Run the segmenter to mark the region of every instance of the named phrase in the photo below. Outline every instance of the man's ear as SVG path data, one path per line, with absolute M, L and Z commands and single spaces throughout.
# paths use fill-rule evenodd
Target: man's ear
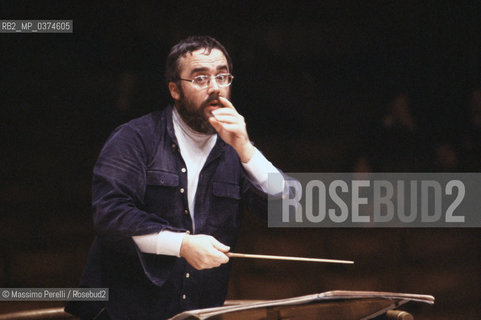
M 180 100 L 181 95 L 180 92 L 179 88 L 176 83 L 172 82 L 169 82 L 168 87 L 172 98 L 176 101 Z

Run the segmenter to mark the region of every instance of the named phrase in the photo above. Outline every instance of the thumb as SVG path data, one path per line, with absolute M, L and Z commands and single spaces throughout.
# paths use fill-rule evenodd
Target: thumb
M 230 247 L 222 243 L 215 239 L 214 238 L 213 245 L 216 249 L 225 253 L 227 253 L 230 249 Z

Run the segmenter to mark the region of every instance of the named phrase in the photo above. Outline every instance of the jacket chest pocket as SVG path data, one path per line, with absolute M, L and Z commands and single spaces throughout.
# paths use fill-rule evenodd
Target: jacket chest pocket
M 176 209 L 176 203 L 181 200 L 179 194 L 179 177 L 177 174 L 169 172 L 157 170 L 149 170 L 146 174 L 146 186 L 145 199 L 146 210 L 149 212 L 154 212 L 166 218 L 175 215 Z
M 213 182 L 212 191 L 213 196 L 211 200 L 211 209 L 209 215 L 209 225 L 225 228 L 234 227 L 239 223 L 238 219 L 239 217 L 241 194 L 239 185 L 225 182 Z

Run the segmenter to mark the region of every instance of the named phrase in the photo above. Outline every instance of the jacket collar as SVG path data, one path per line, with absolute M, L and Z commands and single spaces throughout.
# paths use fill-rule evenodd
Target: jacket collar
M 173 109 L 173 105 L 171 104 L 166 108 L 165 108 L 162 119 L 165 120 L 165 124 L 167 131 L 167 133 L 171 140 L 176 144 L 178 144 L 173 125 L 172 115 Z

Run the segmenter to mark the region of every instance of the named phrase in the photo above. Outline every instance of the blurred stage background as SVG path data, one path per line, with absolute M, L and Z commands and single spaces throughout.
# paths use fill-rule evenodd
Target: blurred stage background
M 161 2 L 103 1 L 93 3 L 49 2 L 0 3 L 0 19 L 74 19 L 74 34 L 0 34 L 1 70 L 0 128 L 2 147 L 0 191 L 0 287 L 76 287 L 93 235 L 89 203 L 91 170 L 100 148 L 111 131 L 125 121 L 165 106 L 169 100 L 163 80 L 164 62 L 171 45 L 191 34 L 209 34 L 220 40 L 231 53 L 234 63 L 233 103 L 246 119 L 250 137 L 272 162 L 287 172 L 401 171 L 406 172 L 479 172 L 481 165 L 481 6 L 480 2 L 431 1 L 366 1 L 359 5 L 348 1 L 290 2 L 248 1 Z M 477 229 L 268 229 L 248 214 L 238 248 L 238 252 L 293 255 L 356 260 L 355 266 L 337 266 L 265 261 L 234 261 L 229 299 L 273 299 L 338 289 L 376 290 L 431 294 L 437 298 L 435 306 L 408 306 L 418 319 L 481 319 L 481 231 Z M 63 303 L 0 303 L 0 312 L 55 305 Z

